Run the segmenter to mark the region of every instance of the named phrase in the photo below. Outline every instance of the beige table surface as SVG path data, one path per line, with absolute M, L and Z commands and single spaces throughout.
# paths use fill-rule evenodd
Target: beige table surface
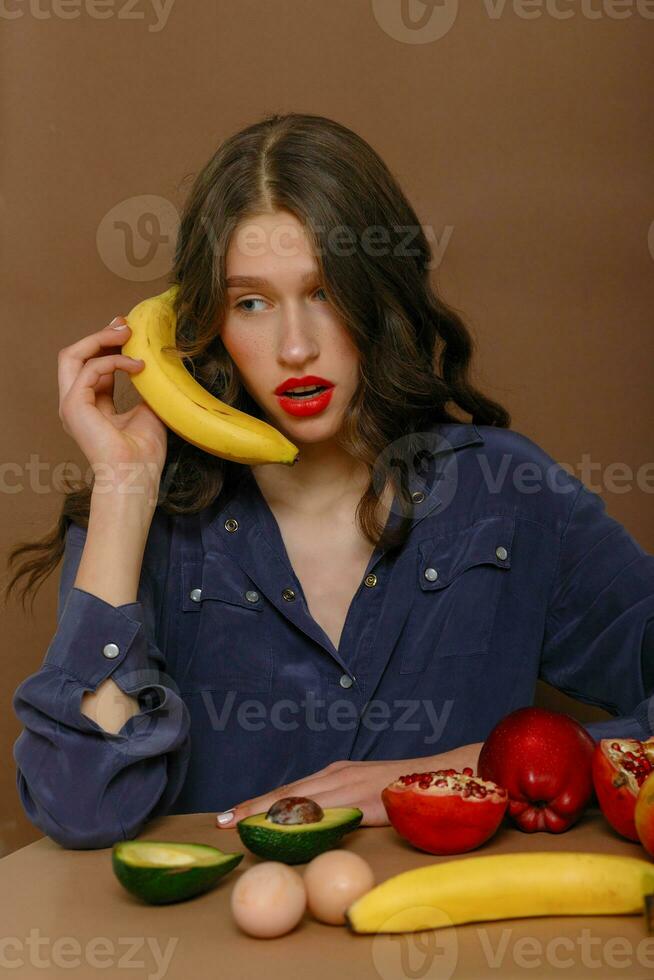
M 339 980 L 394 980 L 506 978 L 654 977 L 654 936 L 648 937 L 643 916 L 599 916 L 515 919 L 400 935 L 355 936 L 345 928 L 320 924 L 307 915 L 293 932 L 270 941 L 242 935 L 231 918 L 229 895 L 240 874 L 259 860 L 242 847 L 236 831 L 214 829 L 214 814 L 171 815 L 149 822 L 140 839 L 211 843 L 226 851 L 245 851 L 243 862 L 212 891 L 181 903 L 150 907 L 127 893 L 113 875 L 110 850 L 67 850 L 45 837 L 0 860 L 0 976 L 90 978 L 203 978 L 275 980 L 335 978 Z M 646 856 L 642 848 L 615 835 L 598 811 L 590 808 L 578 824 L 562 835 L 527 834 L 504 824 L 492 840 L 472 854 L 519 851 L 579 850 Z M 379 882 L 401 871 L 444 860 L 415 851 L 389 828 L 361 827 L 344 839 L 342 846 L 363 856 L 372 866 Z

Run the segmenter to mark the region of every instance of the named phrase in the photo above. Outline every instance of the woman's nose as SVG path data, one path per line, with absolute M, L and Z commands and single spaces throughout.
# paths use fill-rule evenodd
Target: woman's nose
M 290 319 L 283 327 L 278 350 L 280 360 L 287 363 L 297 364 L 317 357 L 320 351 L 315 335 L 309 324 Z

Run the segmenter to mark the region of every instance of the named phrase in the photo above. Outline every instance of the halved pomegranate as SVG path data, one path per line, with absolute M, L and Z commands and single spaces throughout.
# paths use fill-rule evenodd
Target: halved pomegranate
M 642 742 L 636 739 L 614 739 L 601 739 L 595 746 L 592 762 L 593 783 L 600 807 L 607 820 L 615 830 L 623 836 L 634 841 L 640 840 L 635 823 L 635 808 L 640 789 L 646 778 L 654 769 L 654 737 Z
M 471 768 L 467 767 L 462 770 L 445 769 L 401 776 L 382 790 L 381 798 L 391 823 L 398 833 L 416 847 L 429 853 L 443 855 L 464 852 L 477 847 L 493 835 L 500 825 L 508 803 L 508 795 L 505 789 L 492 782 L 475 777 Z

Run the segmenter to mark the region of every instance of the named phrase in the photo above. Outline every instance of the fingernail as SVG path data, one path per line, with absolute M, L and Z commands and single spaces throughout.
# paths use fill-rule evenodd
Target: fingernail
M 234 816 L 234 811 L 227 811 L 217 815 L 217 822 L 222 825 L 231 822 Z
M 111 328 L 117 330 L 125 329 L 126 324 L 117 322 L 120 318 L 120 316 L 117 316 L 111 321 L 110 326 Z

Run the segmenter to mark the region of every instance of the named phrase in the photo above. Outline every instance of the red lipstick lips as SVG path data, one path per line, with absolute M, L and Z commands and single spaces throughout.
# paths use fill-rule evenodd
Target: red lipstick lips
M 299 387 L 318 386 L 327 388 L 333 387 L 333 383 L 325 379 L 318 376 L 306 376 L 302 378 L 289 378 L 281 384 L 275 389 L 275 394 L 280 395 L 284 393 L 289 389 Z
M 306 376 L 302 378 L 289 378 L 275 389 L 275 393 L 278 397 L 281 406 L 288 414 L 298 417 L 313 415 L 324 410 L 331 400 L 334 388 L 333 383 L 318 376 Z M 304 394 L 300 393 L 295 395 L 289 394 L 290 389 L 300 387 L 311 387 L 322 388 L 323 390 Z

